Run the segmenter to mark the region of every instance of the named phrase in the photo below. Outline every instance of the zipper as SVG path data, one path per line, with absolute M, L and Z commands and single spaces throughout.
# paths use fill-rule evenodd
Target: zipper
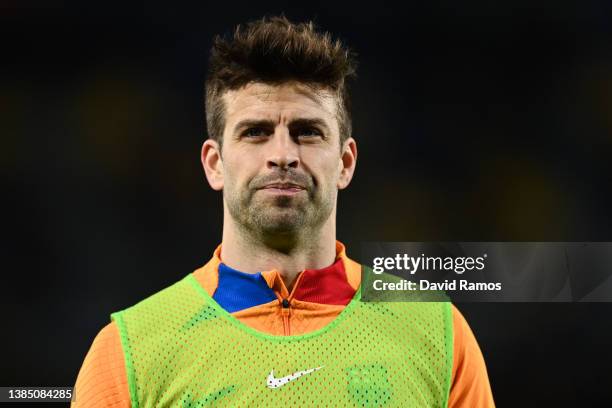
M 288 336 L 289 335 L 291 334 L 290 327 L 290 316 L 291 312 L 290 305 L 291 307 L 290 302 L 288 298 L 284 298 L 281 302 L 282 309 L 281 312 L 283 317 L 284 335 Z
M 303 274 L 300 274 L 295 282 L 291 291 L 287 298 L 282 298 L 279 293 L 277 295 L 279 299 L 281 307 L 281 312 L 283 320 L 284 334 L 285 336 L 291 335 L 291 326 L 290 322 L 291 314 L 291 302 L 295 294 L 296 289 L 300 283 L 302 278 Z

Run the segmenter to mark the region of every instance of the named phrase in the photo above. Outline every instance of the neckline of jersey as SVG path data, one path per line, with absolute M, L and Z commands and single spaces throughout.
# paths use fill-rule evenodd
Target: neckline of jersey
M 278 342 L 288 342 L 299 341 L 322 335 L 331 330 L 342 322 L 348 315 L 352 313 L 354 308 L 361 299 L 361 283 L 358 287 L 352 299 L 344 308 L 330 323 L 319 329 L 307 333 L 296 335 L 275 335 L 259 331 L 243 323 L 215 301 L 200 284 L 192 274 L 188 274 L 185 278 L 205 300 L 209 304 L 218 311 L 221 316 L 227 321 L 235 326 L 239 329 L 249 334 L 262 339 Z

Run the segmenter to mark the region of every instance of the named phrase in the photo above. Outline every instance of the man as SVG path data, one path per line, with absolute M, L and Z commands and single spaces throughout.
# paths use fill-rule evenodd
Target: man
M 200 154 L 207 179 L 213 189 L 223 191 L 224 219 L 222 242 L 208 263 L 180 281 L 132 307 L 112 315 L 112 322 L 97 335 L 78 376 L 75 395 L 77 407 L 202 406 L 306 406 L 491 407 L 493 403 L 484 361 L 473 334 L 457 309 L 445 302 L 366 303 L 360 301 L 360 265 L 349 259 L 335 232 L 337 191 L 348 187 L 356 167 L 357 143 L 352 137 L 347 80 L 355 74 L 354 56 L 339 42 L 315 30 L 312 23 L 294 24 L 282 17 L 259 20 L 237 29 L 232 39 L 217 38 L 212 49 L 206 85 L 207 139 Z

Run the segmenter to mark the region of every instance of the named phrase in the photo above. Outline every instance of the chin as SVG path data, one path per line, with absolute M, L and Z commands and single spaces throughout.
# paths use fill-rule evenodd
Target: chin
M 272 214 L 268 211 L 261 215 L 259 225 L 261 230 L 265 233 L 270 234 L 284 234 L 289 235 L 296 234 L 302 228 L 304 219 L 302 214 L 294 209 L 286 209 L 284 210 L 276 211 Z
M 262 227 L 265 231 L 270 232 L 281 234 L 293 234 L 298 233 L 302 226 L 302 223 L 294 219 L 278 219 L 268 223 Z

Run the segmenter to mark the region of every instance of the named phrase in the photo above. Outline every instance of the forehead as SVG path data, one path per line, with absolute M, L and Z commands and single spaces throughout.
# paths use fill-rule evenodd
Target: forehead
M 260 83 L 251 83 L 239 89 L 227 91 L 223 96 L 225 105 L 227 125 L 249 116 L 264 117 L 275 120 L 289 119 L 295 117 L 317 117 L 330 122 L 335 122 L 337 111 L 337 97 L 331 91 L 324 89 L 313 89 L 303 84 L 295 83 L 287 83 L 279 85 L 272 85 Z

